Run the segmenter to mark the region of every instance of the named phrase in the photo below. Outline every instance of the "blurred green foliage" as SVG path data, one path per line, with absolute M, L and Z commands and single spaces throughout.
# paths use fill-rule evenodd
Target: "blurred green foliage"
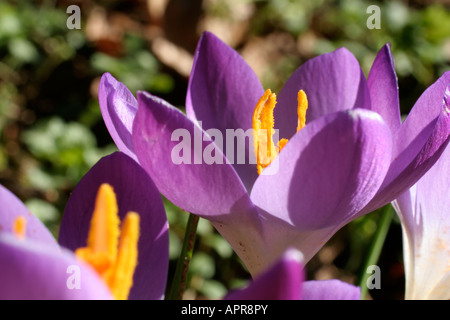
M 329 0 L 312 1 L 302 0 L 263 0 L 255 2 L 259 7 L 252 22 L 252 31 L 256 34 L 262 34 L 276 30 L 283 30 L 297 39 L 308 32 L 313 35 L 314 44 L 310 53 L 313 56 L 332 51 L 343 46 L 349 49 L 360 62 L 364 72 L 367 75 L 377 52 L 386 43 L 390 42 L 401 89 L 403 83 L 410 83 L 410 78 L 414 78 L 416 87 L 412 88 L 413 95 L 412 99 L 408 99 L 402 109 L 404 113 L 408 112 L 418 95 L 444 72 L 450 69 L 450 11 L 448 7 L 438 2 L 428 5 L 421 5 L 411 0 L 410 6 L 400 1 L 363 1 L 343 0 L 339 1 Z M 366 11 L 370 5 L 376 5 L 380 7 L 381 29 L 368 29 L 366 23 L 371 13 Z M 284 75 L 290 75 L 302 62 L 306 58 L 292 53 L 285 58 L 289 63 Z M 271 83 L 270 86 L 280 88 L 287 78 L 281 78 L 279 83 Z M 404 96 L 412 94 L 408 89 Z
M 107 54 L 100 52 L 94 53 L 91 58 L 91 64 L 92 68 L 100 73 L 108 72 L 114 75 L 125 83 L 133 93 L 146 87 L 148 91 L 167 93 L 172 91 L 174 85 L 173 80 L 168 74 L 162 73 L 159 69 L 159 63 L 155 57 L 149 51 L 146 41 L 140 37 L 131 34 L 125 36 L 124 43 L 125 52 L 130 53 L 123 57 L 113 57 Z
M 72 187 L 72 185 L 67 186 L 68 181 L 79 181 L 82 177 L 101 157 L 111 153 L 116 149 L 112 146 L 108 146 L 104 148 L 98 148 L 95 137 L 90 129 L 77 122 L 66 123 L 61 118 L 53 117 L 38 122 L 32 127 L 24 132 L 23 137 L 24 144 L 41 165 L 40 167 L 35 167 L 33 171 L 28 177 L 31 186 L 38 189 L 46 189 L 50 188 L 59 189 L 65 189 Z
M 66 3 L 59 1 L 1 1 L 0 6 L 0 182 L 17 194 L 36 215 L 57 235 L 59 221 L 69 194 L 79 180 L 100 157 L 116 150 L 102 121 L 95 90 L 101 73 L 109 72 L 129 87 L 131 91 L 144 90 L 163 96 L 174 105 L 183 100 L 188 80 L 159 60 L 152 51 L 145 27 L 168 28 L 177 21 L 160 22 L 149 19 L 142 8 L 146 1 L 120 2 L 98 1 L 108 13 L 128 14 L 132 22 L 142 24 L 143 28 L 123 28 L 119 54 L 105 50 L 89 39 L 85 28 L 92 3 L 82 1 L 83 25 L 82 30 L 69 30 L 66 26 Z M 425 5 L 418 1 L 386 1 L 320 0 L 316 1 L 296 0 L 229 0 L 223 1 L 203 0 L 204 16 L 234 22 L 233 8 L 239 3 L 252 8 L 247 31 L 242 40 L 237 41 L 238 49 L 244 48 L 252 37 L 267 39 L 272 46 L 280 45 L 280 55 L 269 64 L 262 77 L 264 86 L 279 89 L 297 67 L 313 56 L 345 46 L 356 56 L 367 74 L 377 52 L 386 42 L 390 42 L 399 79 L 401 103 L 403 114 L 407 113 L 423 90 L 446 70 L 450 70 L 450 12 L 448 7 L 438 3 Z M 185 296 L 192 298 L 204 297 L 214 299 L 222 297 L 228 289 L 246 284 L 248 275 L 229 245 L 206 220 L 200 219 L 196 248 L 189 274 L 189 288 Z M 358 219 L 345 228 L 330 243 L 337 257 L 326 266 L 335 269 L 333 275 L 354 278 L 360 271 L 362 258 L 376 229 L 378 216 L 374 213 Z M 170 246 L 171 272 L 179 253 L 188 215 L 164 198 L 170 227 Z M 377 4 L 381 10 L 381 29 L 369 30 L 366 25 L 368 5 Z M 311 274 L 324 269 L 324 260 L 319 256 L 310 263 Z M 401 261 L 401 251 L 396 251 L 393 262 Z M 168 1 L 171 6 L 181 5 L 179 1 Z M 180 40 L 185 36 L 180 28 Z M 284 41 L 271 43 L 274 38 Z

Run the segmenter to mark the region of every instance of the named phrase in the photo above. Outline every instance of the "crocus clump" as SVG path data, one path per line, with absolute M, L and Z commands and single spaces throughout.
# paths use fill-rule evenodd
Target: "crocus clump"
M 287 81 L 278 96 L 264 89 L 255 74 L 238 53 L 207 31 L 198 43 L 186 99 L 186 115 L 162 99 L 145 92 L 137 92 L 137 100 L 128 89 L 109 74 L 103 75 L 99 89 L 99 101 L 106 126 L 119 149 L 137 161 L 151 177 L 162 194 L 180 208 L 208 219 L 229 242 L 253 275 L 259 274 L 278 258 L 289 247 L 295 247 L 303 253 L 306 263 L 335 232 L 350 221 L 388 203 L 410 188 L 438 159 L 448 142 L 448 116 L 443 110 L 440 102 L 450 78 L 450 73 L 446 73 L 422 94 L 404 123 L 400 121 L 397 83 L 389 44 L 380 50 L 366 79 L 356 58 L 344 48 L 313 58 L 297 69 Z M 226 137 L 232 130 L 234 142 L 224 144 L 219 137 Z M 265 146 L 267 156 L 259 157 L 258 145 Z M 251 134 L 239 140 L 238 133 L 253 129 Z M 241 150 L 245 150 L 243 158 L 237 159 Z M 275 133 L 282 139 L 277 143 Z

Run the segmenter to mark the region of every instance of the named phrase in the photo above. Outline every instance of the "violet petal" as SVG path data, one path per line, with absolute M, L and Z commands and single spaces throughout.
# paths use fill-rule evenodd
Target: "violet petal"
M 166 282 L 168 263 L 168 224 L 160 194 L 151 180 L 142 168 L 133 160 L 123 153 L 117 152 L 103 158 L 83 177 L 74 190 L 66 206 L 61 225 L 59 242 L 63 246 L 73 250 L 86 246 L 90 223 L 98 190 L 101 184 L 107 183 L 112 186 L 116 195 L 121 222 L 129 211 L 137 212 L 140 216 L 140 236 L 138 244 L 138 261 L 133 280 L 134 284 L 130 292 L 129 299 L 161 299 L 164 294 Z

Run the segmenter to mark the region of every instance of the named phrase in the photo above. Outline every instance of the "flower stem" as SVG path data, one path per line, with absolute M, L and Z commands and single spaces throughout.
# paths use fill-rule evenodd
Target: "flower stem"
M 385 206 L 382 210 L 381 215 L 379 219 L 377 229 L 367 255 L 360 275 L 358 284 L 361 289 L 361 299 L 365 299 L 368 292 L 368 288 L 367 281 L 370 276 L 367 271 L 369 266 L 377 264 L 392 220 L 394 211 L 393 207 L 390 204 Z
M 196 234 L 199 217 L 193 214 L 189 214 L 188 223 L 187 221 L 186 231 L 179 259 L 178 259 L 173 280 L 171 288 L 168 299 L 171 300 L 181 300 L 185 288 L 187 275 L 190 262 L 192 257 Z

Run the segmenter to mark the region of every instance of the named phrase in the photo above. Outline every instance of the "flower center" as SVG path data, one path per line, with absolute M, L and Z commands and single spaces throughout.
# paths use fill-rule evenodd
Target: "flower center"
M 121 229 L 119 228 L 120 222 L 116 197 L 112 187 L 108 184 L 102 184 L 99 189 L 96 200 L 95 207 L 92 217 L 86 247 L 79 248 L 74 252 L 77 256 L 88 263 L 94 268 L 111 290 L 114 297 L 119 300 L 124 300 L 128 298 L 129 292 L 133 284 L 133 276 L 137 263 L 138 251 L 137 247 L 139 235 L 139 222 L 140 218 L 138 214 L 134 212 L 128 212 L 122 223 Z
M 256 105 L 253 115 L 253 119 L 252 123 L 254 138 L 254 150 L 256 157 L 258 174 L 261 174 L 263 169 L 269 165 L 287 143 L 289 139 L 281 139 L 276 146 L 273 141 L 274 127 L 274 117 L 273 113 L 276 103 L 276 95 L 269 89 L 267 89 Z M 305 126 L 306 117 L 306 113 L 308 106 L 308 102 L 306 94 L 303 90 L 300 90 L 297 95 L 297 111 L 298 117 L 297 132 Z

